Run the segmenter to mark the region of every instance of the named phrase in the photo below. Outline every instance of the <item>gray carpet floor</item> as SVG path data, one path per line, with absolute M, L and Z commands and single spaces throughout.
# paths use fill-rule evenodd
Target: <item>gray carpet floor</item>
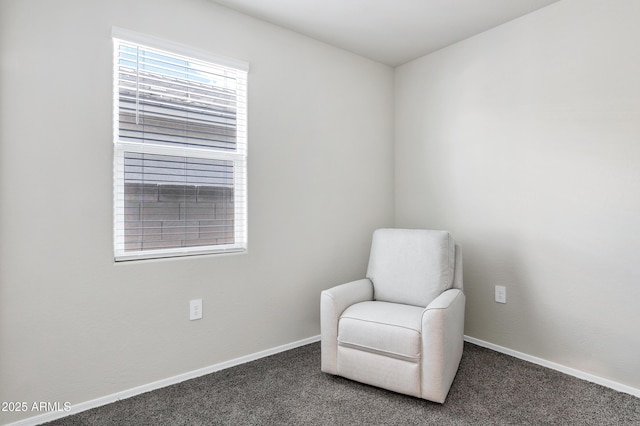
M 48 423 L 52 426 L 69 425 L 640 425 L 640 399 L 533 364 L 465 342 L 462 361 L 446 402 L 442 405 L 390 392 L 329 375 L 320 372 L 320 343 L 309 345 L 137 396 Z

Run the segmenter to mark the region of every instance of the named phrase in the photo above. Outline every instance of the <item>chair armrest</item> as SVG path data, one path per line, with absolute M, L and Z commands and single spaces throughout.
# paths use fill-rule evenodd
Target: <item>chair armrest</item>
M 463 350 L 465 297 L 464 293 L 458 289 L 451 289 L 442 293 L 425 308 L 422 317 L 422 355 L 423 359 L 422 372 L 422 397 L 437 402 L 444 402 L 459 365 Z
M 321 371 L 333 374 L 337 374 L 337 343 L 338 323 L 340 316 L 346 308 L 356 303 L 373 300 L 373 285 L 369 279 L 363 279 L 344 284 L 322 291 L 321 296 Z

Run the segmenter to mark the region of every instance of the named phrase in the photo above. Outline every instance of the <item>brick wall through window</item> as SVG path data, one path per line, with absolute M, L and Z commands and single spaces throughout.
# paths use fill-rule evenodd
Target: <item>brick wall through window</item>
M 229 244 L 234 243 L 234 199 L 233 188 L 228 187 L 134 183 L 125 183 L 125 251 L 136 251 L 180 246 L 184 247 L 208 245 Z

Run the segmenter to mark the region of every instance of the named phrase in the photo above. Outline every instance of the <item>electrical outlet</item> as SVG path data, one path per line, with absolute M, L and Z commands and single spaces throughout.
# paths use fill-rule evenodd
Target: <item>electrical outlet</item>
M 191 320 L 195 320 L 202 319 L 203 314 L 202 309 L 202 299 L 193 299 L 195 300 L 190 300 L 189 304 L 190 308 L 189 313 L 189 319 Z
M 495 286 L 495 301 L 499 303 L 506 303 L 506 287 L 502 286 Z

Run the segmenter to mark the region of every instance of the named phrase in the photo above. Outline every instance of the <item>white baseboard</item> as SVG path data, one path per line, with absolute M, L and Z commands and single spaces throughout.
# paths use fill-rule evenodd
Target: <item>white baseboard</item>
M 559 364 L 540 358 L 504 347 L 498 345 L 465 335 L 464 340 L 470 343 L 502 353 L 536 364 L 591 382 L 622 392 L 638 397 L 640 397 L 640 389 L 635 388 L 607 379 Z
M 282 352 L 319 341 L 321 337 L 318 335 L 227 361 L 137 387 L 74 405 L 67 411 L 52 412 L 24 419 L 7 425 L 8 426 L 33 426 L 85 411 L 151 391 L 159 389 L 218 371 L 222 370 Z M 465 335 L 464 341 L 508 355 L 585 380 L 625 393 L 640 397 L 640 389 L 635 388 L 556 363 Z
M 175 376 L 95 399 L 77 404 L 71 406 L 68 411 L 61 411 L 51 412 L 21 420 L 7 425 L 8 426 L 33 426 L 85 411 L 151 391 L 159 389 L 175 384 L 252 361 L 302 346 L 312 343 L 320 341 L 320 335 L 304 339 L 234 359 Z

